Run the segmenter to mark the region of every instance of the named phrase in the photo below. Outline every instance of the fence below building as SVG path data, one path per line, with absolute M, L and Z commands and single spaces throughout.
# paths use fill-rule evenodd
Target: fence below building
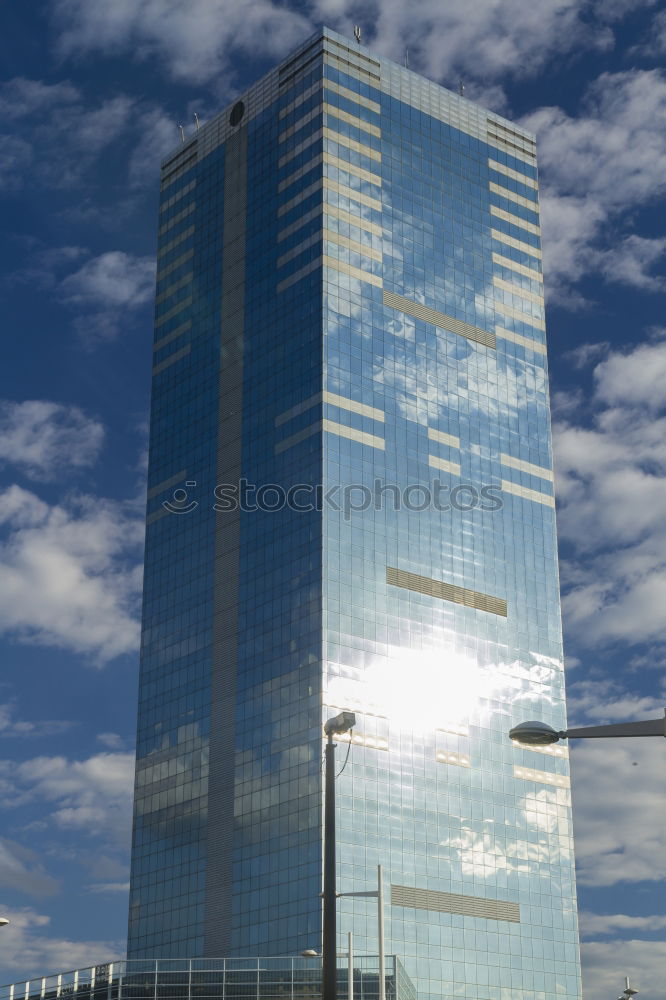
M 122 960 L 20 982 L 0 987 L 0 1000 L 101 1000 L 321 1000 L 321 959 L 300 957 L 259 958 L 156 960 Z M 379 1000 L 378 958 L 372 956 L 358 956 L 353 959 L 353 1000 Z M 385 956 L 386 1000 L 417 1000 L 414 986 L 396 956 Z M 346 963 L 338 968 L 338 1000 L 349 1000 L 348 967 Z

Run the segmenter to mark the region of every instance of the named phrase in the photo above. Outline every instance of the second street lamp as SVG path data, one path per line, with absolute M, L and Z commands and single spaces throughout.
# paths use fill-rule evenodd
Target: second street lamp
M 344 711 L 325 722 L 324 731 L 327 737 L 325 756 L 324 844 L 323 902 L 322 969 L 322 1000 L 337 1000 L 336 913 L 336 854 L 335 831 L 335 746 L 332 736 L 350 731 L 355 726 L 356 718 L 353 712 Z
M 666 712 L 663 718 L 597 726 L 591 726 L 558 731 L 543 722 L 535 721 L 528 721 L 517 725 L 510 730 L 509 735 L 512 740 L 530 746 L 542 746 L 552 744 L 562 739 L 569 738 L 588 738 L 629 737 L 659 736 L 666 737 Z

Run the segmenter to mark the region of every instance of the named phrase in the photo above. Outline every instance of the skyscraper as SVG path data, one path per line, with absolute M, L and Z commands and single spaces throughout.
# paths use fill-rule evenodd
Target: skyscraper
M 338 749 L 338 879 L 341 892 L 372 889 L 380 863 L 387 878 L 387 951 L 399 955 L 422 996 L 496 1000 L 550 1000 L 580 997 L 567 751 L 518 749 L 506 737 L 512 722 L 534 717 L 564 728 L 564 701 L 535 144 L 523 129 L 325 29 L 186 141 L 162 166 L 144 604 L 129 944 L 129 957 L 289 955 L 321 945 L 322 722 L 344 708 L 356 712 L 357 729 Z M 339 932 L 353 931 L 357 952 L 376 953 L 375 911 L 362 897 L 339 900 Z

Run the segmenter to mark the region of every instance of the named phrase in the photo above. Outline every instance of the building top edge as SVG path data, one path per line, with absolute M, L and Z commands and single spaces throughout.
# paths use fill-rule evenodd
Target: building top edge
M 185 140 L 173 148 L 161 161 L 161 170 L 176 160 L 185 159 L 185 152 L 196 150 L 200 142 L 214 131 L 219 132 L 221 123 L 226 123 L 233 107 L 239 102 L 246 102 L 259 93 L 268 93 L 277 88 L 280 74 L 287 65 L 297 61 L 299 57 L 319 41 L 329 41 L 357 52 L 360 56 L 377 64 L 383 77 L 391 79 L 391 93 L 404 84 L 405 90 L 428 88 L 433 93 L 441 92 L 462 119 L 470 116 L 485 117 L 488 125 L 496 125 L 517 134 L 529 142 L 535 143 L 535 134 L 510 119 L 500 115 L 432 80 L 421 73 L 403 66 L 348 37 L 326 26 L 322 26 L 288 54 L 270 70 L 244 90 L 240 92 L 207 122 Z

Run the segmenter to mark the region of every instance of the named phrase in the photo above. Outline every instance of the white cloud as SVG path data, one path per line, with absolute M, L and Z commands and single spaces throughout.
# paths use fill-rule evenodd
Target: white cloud
M 82 968 L 101 963 L 123 955 L 125 950 L 124 942 L 103 940 L 91 941 L 76 941 L 51 933 L 51 917 L 27 907 L 15 908 L 2 904 L 0 912 L 9 918 L 10 924 L 2 929 L 2 965 L 12 976 L 35 978 L 63 970 Z
M 0 547 L 0 630 L 18 641 L 59 646 L 103 663 L 121 654 L 135 651 L 138 643 L 138 623 L 136 617 L 140 583 L 140 554 L 142 526 L 139 516 L 122 504 L 90 497 L 76 497 L 60 505 L 49 506 L 34 494 L 17 486 L 12 486 L 0 495 L 0 522 L 9 532 Z
M 583 984 L 585 1000 L 613 1000 L 624 991 L 625 975 L 630 974 L 632 987 L 640 990 L 639 997 L 643 1000 L 659 1000 L 663 997 L 664 973 L 666 966 L 666 942 L 618 939 L 606 942 L 589 942 L 582 945 Z
M 627 353 L 611 352 L 594 369 L 594 391 L 583 414 L 573 408 L 561 410 L 553 429 L 560 508 L 558 523 L 561 540 L 572 543 L 572 553 L 562 565 L 563 605 L 568 634 L 583 646 L 605 645 L 619 639 L 629 643 L 663 641 L 666 636 L 663 608 L 666 601 L 666 532 L 662 515 L 666 505 L 666 416 L 660 411 L 666 401 L 663 375 L 666 371 L 666 341 L 639 344 Z
M 100 893 L 128 893 L 129 891 L 130 884 L 127 880 L 126 882 L 98 883 L 90 884 L 88 887 L 91 892 Z
M 663 784 L 663 749 L 658 739 L 584 741 L 572 747 L 573 807 L 575 848 L 579 885 L 599 887 L 638 882 L 659 882 L 666 879 L 666 803 L 659 791 Z
M 4 120 L 12 120 L 21 134 L 11 136 L 3 143 L 0 164 L 0 178 L 6 187 L 17 188 L 23 186 L 29 176 L 31 184 L 39 183 L 56 188 L 71 188 L 79 186 L 83 175 L 105 149 L 130 129 L 135 102 L 126 96 L 118 95 L 95 105 L 86 102 L 81 92 L 66 80 L 52 85 L 19 77 L 0 84 L 0 112 Z
M 123 737 L 116 733 L 110 732 L 106 732 L 97 734 L 97 740 L 105 747 L 112 750 L 117 750 L 123 748 L 125 744 Z
M 74 304 L 91 305 L 125 309 L 143 304 L 151 299 L 154 292 L 155 263 L 153 257 L 136 257 L 121 251 L 109 251 L 85 262 L 79 270 L 65 278 L 61 284 L 61 291 L 66 300 Z
M 84 340 L 90 344 L 96 341 L 112 339 L 127 325 L 129 313 L 151 301 L 154 295 L 155 263 L 153 256 L 139 257 L 120 251 L 108 251 L 87 261 L 75 272 L 67 276 L 60 284 L 60 293 L 64 301 L 72 307 L 83 310 L 74 320 L 75 327 Z
M 626 237 L 616 245 L 608 249 L 596 251 L 592 257 L 593 264 L 604 278 L 609 281 L 627 285 L 650 292 L 658 292 L 666 289 L 666 278 L 661 274 L 651 273 L 666 251 L 666 238 L 646 238 L 633 234 Z
M 90 52 L 102 52 L 110 55 L 129 51 L 139 60 L 154 56 L 166 64 L 169 72 L 177 79 L 199 82 L 228 74 L 231 54 L 237 52 L 276 59 L 308 36 L 312 28 L 306 17 L 294 10 L 263 0 L 244 5 L 227 0 L 191 0 L 186 4 L 172 0 L 116 0 L 112 5 L 100 0 L 55 0 L 53 5 L 55 21 L 60 31 L 58 45 L 62 56 L 75 57 Z
M 2 798 L 6 808 L 36 801 L 48 805 L 50 823 L 63 830 L 79 830 L 88 835 L 99 836 L 125 845 L 129 840 L 134 768 L 134 757 L 133 753 L 98 753 L 85 760 L 69 760 L 64 757 L 51 757 L 43 756 L 19 763 L 8 760 L 0 761 L 0 774 L 3 778 Z
M 90 466 L 97 458 L 104 439 L 104 430 L 101 424 L 87 416 L 77 406 L 66 406 L 48 401 L 32 400 L 17 402 L 0 399 L 0 462 L 14 464 L 33 479 L 48 480 L 58 478 L 65 472 Z
M 0 738 L 28 738 L 55 735 L 68 730 L 72 727 L 73 723 L 67 720 L 49 720 L 29 721 L 15 718 L 15 705 L 10 702 L 0 705 Z
M 135 188 L 147 185 L 154 187 L 158 184 L 160 160 L 179 142 L 177 123 L 161 108 L 151 108 L 141 113 L 141 129 L 139 138 L 129 160 L 129 181 Z
M 590 937 L 609 934 L 618 931 L 658 931 L 666 928 L 666 916 L 662 915 L 644 916 L 633 916 L 622 914 L 602 915 L 583 910 L 579 915 L 579 924 L 582 937 Z
M 11 889 L 37 896 L 51 895 L 58 891 L 59 883 L 45 872 L 36 853 L 22 845 L 2 837 L 0 841 L 0 880 L 6 889 Z
M 523 124 L 538 134 L 542 189 L 542 220 L 548 279 L 562 302 L 572 304 L 568 287 L 587 272 L 597 269 L 608 279 L 655 290 L 657 281 L 648 271 L 663 251 L 660 240 L 649 240 L 636 234 L 620 239 L 618 250 L 600 252 L 597 244 L 610 221 L 621 231 L 627 212 L 654 201 L 666 191 L 666 176 L 660 166 L 666 156 L 666 75 L 656 70 L 634 70 L 618 73 L 604 73 L 587 89 L 580 113 L 573 117 L 557 107 L 544 107 L 524 117 Z

